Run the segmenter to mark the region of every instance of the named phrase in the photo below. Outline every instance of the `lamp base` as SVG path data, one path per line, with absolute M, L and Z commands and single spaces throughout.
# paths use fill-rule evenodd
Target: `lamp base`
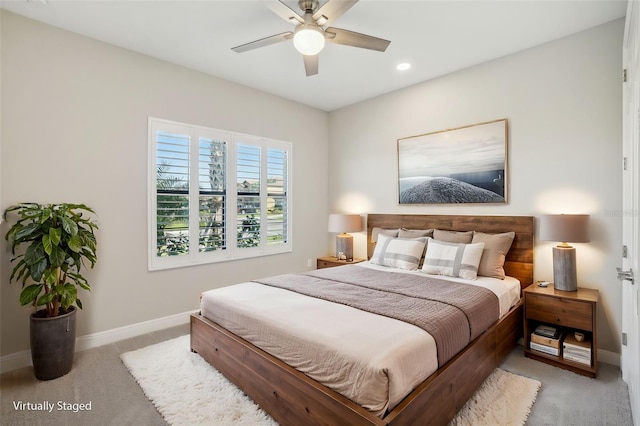
M 340 261 L 339 254 L 340 252 L 345 256 L 347 261 L 353 261 L 353 236 L 349 234 L 344 233 L 336 235 L 336 256 Z
M 554 287 L 556 290 L 565 291 L 577 291 L 576 257 L 576 253 L 575 248 L 568 246 L 558 246 L 553 248 Z

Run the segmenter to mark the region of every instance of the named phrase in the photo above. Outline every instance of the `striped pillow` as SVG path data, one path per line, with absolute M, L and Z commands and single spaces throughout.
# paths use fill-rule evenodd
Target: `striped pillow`
M 379 234 L 377 243 L 373 254 L 370 260 L 370 263 L 407 270 L 416 270 L 422 257 L 427 239 L 426 237 L 414 238 L 394 238 L 383 234 Z
M 425 273 L 458 277 L 471 280 L 477 279 L 478 268 L 484 247 L 484 243 L 467 244 L 446 242 L 435 240 L 430 240 L 428 244 L 424 263 L 422 269 Z

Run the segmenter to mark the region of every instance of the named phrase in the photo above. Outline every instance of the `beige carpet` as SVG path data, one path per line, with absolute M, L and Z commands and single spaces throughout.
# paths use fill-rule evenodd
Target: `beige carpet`
M 237 388 L 198 355 L 190 352 L 189 339 L 188 335 L 120 355 L 122 360 L 147 396 L 170 425 L 192 425 L 274 426 L 278 424 Z M 540 387 L 540 382 L 502 370 L 497 369 L 459 412 L 451 424 L 457 426 L 468 425 L 507 426 L 524 424 Z

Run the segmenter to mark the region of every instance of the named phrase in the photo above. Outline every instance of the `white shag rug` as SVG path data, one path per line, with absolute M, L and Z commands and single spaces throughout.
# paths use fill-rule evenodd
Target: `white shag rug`
M 449 426 L 507 426 L 524 425 L 537 396 L 541 383 L 536 380 L 511 373 L 501 369 L 497 368 L 471 397 L 451 422 Z
M 147 396 L 170 425 L 263 426 L 278 426 L 275 421 L 241 391 L 197 354 L 191 352 L 189 334 L 178 338 L 122 354 L 121 359 Z M 537 381 L 497 369 L 459 412 L 450 426 L 503 426 L 524 425 L 541 384 Z

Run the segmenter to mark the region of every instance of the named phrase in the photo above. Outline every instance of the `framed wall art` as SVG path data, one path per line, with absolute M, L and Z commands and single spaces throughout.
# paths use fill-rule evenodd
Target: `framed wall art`
M 507 118 L 493 121 L 425 134 L 398 139 L 398 187 L 399 205 L 421 204 L 486 203 L 507 203 L 507 161 L 508 129 Z

